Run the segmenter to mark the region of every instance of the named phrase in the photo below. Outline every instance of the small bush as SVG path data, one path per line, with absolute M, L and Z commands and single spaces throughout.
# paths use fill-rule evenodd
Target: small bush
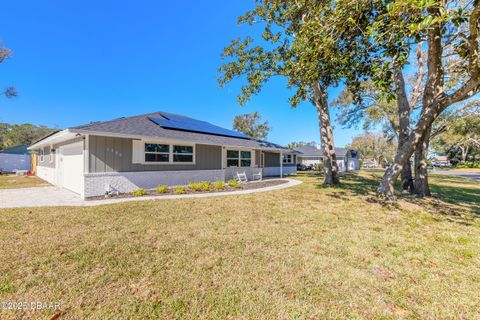
M 177 194 L 185 194 L 186 192 L 186 188 L 184 187 L 178 187 L 174 189 L 174 193 Z
M 315 163 L 313 166 L 314 170 L 317 171 L 323 172 L 324 166 L 323 162 L 319 162 L 321 163 Z
M 217 181 L 213 183 L 214 188 L 217 190 L 224 190 L 225 188 L 225 183 L 222 181 Z
M 480 168 L 480 162 L 466 162 L 464 163 L 458 163 L 455 167 L 460 169 L 469 168 Z
M 201 182 L 198 182 L 194 183 L 189 183 L 188 186 L 191 190 L 197 192 L 202 191 L 203 186 Z
M 210 182 L 206 181 L 199 181 L 201 182 L 191 183 L 187 186 L 192 190 L 196 192 L 206 191 L 210 191 L 212 189 L 212 185 Z
M 158 186 L 155 190 L 159 193 L 167 193 L 168 191 L 168 186 L 164 185 L 160 185 L 162 186 Z
M 144 189 L 137 189 L 132 192 L 132 194 L 134 197 L 138 197 L 143 196 L 147 194 L 147 191 Z
M 203 181 L 201 182 L 202 186 L 202 190 L 205 191 L 209 191 L 214 188 L 213 187 L 212 183 L 208 181 Z
M 236 180 L 234 179 L 230 179 L 232 180 L 227 181 L 227 184 L 231 187 L 235 188 L 239 188 L 241 187 L 240 183 Z

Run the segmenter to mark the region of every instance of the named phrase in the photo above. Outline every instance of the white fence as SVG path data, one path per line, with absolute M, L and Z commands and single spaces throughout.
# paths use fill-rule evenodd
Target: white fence
M 9 172 L 13 172 L 17 170 L 30 170 L 30 155 L 22 155 L 12 154 L 0 153 L 0 171 Z

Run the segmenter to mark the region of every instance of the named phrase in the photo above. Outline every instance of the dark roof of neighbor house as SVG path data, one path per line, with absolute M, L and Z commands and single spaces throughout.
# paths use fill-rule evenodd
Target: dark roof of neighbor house
M 129 136 L 155 137 L 167 139 L 186 141 L 209 144 L 222 145 L 229 145 L 241 147 L 259 148 L 266 149 L 282 149 L 289 152 L 287 148 L 267 141 L 255 139 L 250 137 L 246 138 L 242 138 L 219 135 L 175 129 L 165 128 L 154 122 L 149 118 L 162 118 L 162 114 L 183 118 L 187 121 L 193 119 L 188 117 L 164 112 L 156 112 L 152 113 L 129 117 L 125 117 L 103 122 L 94 122 L 84 125 L 68 128 L 73 132 L 105 133 Z
M 16 146 L 0 150 L 0 153 L 9 154 L 13 154 L 24 155 L 29 153 L 29 152 L 26 145 L 20 145 Z
M 308 157 L 320 157 L 323 155 L 323 151 L 314 146 L 308 145 L 303 145 L 305 146 L 300 146 L 294 149 L 296 151 L 301 153 L 300 157 L 301 156 Z M 344 148 L 335 148 L 335 150 L 336 156 L 343 157 L 347 154 L 348 150 Z

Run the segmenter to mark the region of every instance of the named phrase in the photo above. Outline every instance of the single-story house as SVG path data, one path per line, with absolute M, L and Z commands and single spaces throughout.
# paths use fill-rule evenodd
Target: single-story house
M 432 163 L 433 164 L 439 166 L 449 166 L 450 164 L 450 160 L 449 162 L 448 156 L 437 155 L 435 156 L 434 156 L 429 159 Z
M 29 148 L 38 154 L 37 176 L 55 185 L 63 187 L 77 193 L 83 198 L 102 195 L 114 191 L 125 193 L 141 188 L 150 189 L 162 185 L 176 186 L 201 181 L 224 181 L 234 178 L 236 174 L 245 172 L 250 180 L 255 174 L 262 173 L 263 176 L 283 176 L 296 173 L 296 156 L 295 152 L 273 143 L 252 138 L 243 134 L 184 116 L 163 112 L 157 112 L 148 114 L 121 118 L 103 122 L 94 122 L 52 133 L 36 142 Z
M 30 156 L 26 145 L 19 145 L 1 150 L 0 151 L 0 172 L 14 172 L 19 171 L 30 170 Z
M 351 170 L 360 170 L 359 159 L 359 152 L 356 150 L 348 150 L 344 148 L 335 148 L 335 151 L 337 159 L 337 164 L 340 171 L 344 171 Z M 298 152 L 297 158 L 297 162 L 304 165 L 309 166 L 319 163 L 323 163 L 323 152 L 320 148 L 320 146 L 304 145 L 305 146 L 300 146 L 294 149 L 294 151 Z

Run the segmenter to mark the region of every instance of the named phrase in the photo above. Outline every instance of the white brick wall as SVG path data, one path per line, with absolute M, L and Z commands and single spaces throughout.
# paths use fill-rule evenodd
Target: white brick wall
M 225 170 L 193 170 L 191 171 L 154 171 L 132 172 L 93 173 L 85 174 L 85 197 L 104 195 L 109 185 L 115 191 L 122 193 L 127 193 L 140 188 L 147 189 L 152 189 L 160 185 L 176 186 L 185 185 L 191 182 L 208 181 L 215 182 L 213 181 L 225 180 Z
M 267 177 L 272 176 L 280 176 L 280 167 L 265 167 L 267 168 L 263 168 L 263 176 Z M 294 166 L 285 166 L 287 167 L 283 167 L 283 174 L 284 176 L 297 173 L 296 172 L 296 167 Z

